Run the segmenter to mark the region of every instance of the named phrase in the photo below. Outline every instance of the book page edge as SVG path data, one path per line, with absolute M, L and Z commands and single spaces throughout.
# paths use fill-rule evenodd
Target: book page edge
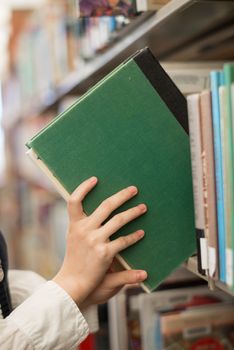
M 52 182 L 54 185 L 56 189 L 65 200 L 67 202 L 70 196 L 70 195 L 60 183 L 49 169 L 44 162 L 40 159 L 32 148 L 30 148 L 26 153 L 33 161 L 46 175 Z
M 118 254 L 117 254 L 116 258 L 125 269 L 130 270 L 132 269 L 122 257 Z M 140 285 L 145 292 L 150 293 L 151 293 L 151 290 L 143 283 L 145 282 L 141 282 Z

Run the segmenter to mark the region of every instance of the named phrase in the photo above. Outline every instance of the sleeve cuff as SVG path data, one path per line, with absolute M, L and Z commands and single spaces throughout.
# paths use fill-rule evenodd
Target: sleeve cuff
M 35 349 L 35 350 L 50 349 L 58 350 L 67 349 L 75 349 L 77 345 L 87 337 L 89 330 L 88 325 L 86 321 L 75 303 L 69 295 L 59 286 L 54 281 L 50 281 L 45 283 L 42 287 L 19 306 L 10 314 L 9 319 L 16 323 L 18 327 L 29 339 Z
M 94 333 L 98 331 L 99 329 L 98 313 L 98 309 L 97 305 L 93 305 L 86 308 L 87 309 L 82 310 L 83 315 L 86 320 L 87 321 L 90 333 Z

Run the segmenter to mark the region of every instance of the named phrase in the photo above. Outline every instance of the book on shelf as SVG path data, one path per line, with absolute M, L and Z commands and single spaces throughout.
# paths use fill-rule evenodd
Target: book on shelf
M 164 69 L 180 90 L 184 95 L 196 93 L 200 93 L 201 91 L 206 89 L 210 89 L 210 71 L 213 70 L 222 69 L 224 62 L 220 61 L 212 62 L 213 61 L 203 62 L 196 61 L 192 62 L 172 62 L 162 61 L 160 63 Z
M 169 2 L 169 0 L 136 0 L 137 11 L 140 12 L 145 11 L 149 11 L 158 10 Z
M 120 16 L 120 15 L 128 17 L 135 17 L 138 13 L 146 11 L 153 11 L 158 10 L 167 3 L 170 1 L 168 0 L 122 0 L 118 1 L 108 0 L 77 0 L 77 11 L 79 17 L 89 17 L 112 16 Z
M 219 276 L 218 242 L 217 221 L 216 202 L 215 179 L 214 161 L 213 130 L 212 118 L 211 103 L 211 94 L 210 90 L 203 90 L 200 95 L 201 139 L 202 150 L 201 148 L 203 175 L 203 201 L 205 213 L 205 235 L 207 238 L 207 247 L 208 269 L 209 278 L 210 277 L 217 280 Z
M 120 253 L 118 257 L 125 268 L 144 268 L 148 273 L 148 277 L 142 286 L 148 291 L 154 289 L 173 270 L 196 251 L 191 167 L 186 100 L 157 61 L 149 49 L 145 48 L 139 51 L 120 65 L 85 94 L 74 104 L 28 142 L 29 154 L 34 160 L 47 174 L 65 199 L 69 196 L 82 181 L 94 175 L 99 178 L 99 183 L 83 202 L 84 210 L 88 215 L 106 198 L 123 188 L 133 184 L 139 188 L 139 195 L 119 208 L 113 215 L 143 201 L 148 207 L 147 214 L 130 223 L 116 233 L 113 238 L 133 232 L 140 227 L 144 229 L 146 234 L 143 240 Z
M 89 17 L 112 16 L 118 16 L 122 15 L 127 17 L 131 17 L 136 15 L 137 13 L 136 1 L 134 0 L 123 0 L 119 1 L 103 0 L 77 0 L 77 6 L 78 16 L 83 17 Z
M 200 93 L 187 96 L 189 121 L 193 176 L 193 184 L 195 208 L 195 216 L 197 240 L 198 258 L 198 270 L 199 272 L 217 280 L 219 267 L 218 262 L 217 230 L 216 209 L 215 175 L 214 168 L 213 141 L 213 130 L 211 106 L 211 95 L 210 90 L 205 90 Z
M 197 242 L 198 262 L 198 269 L 199 273 L 203 274 L 207 274 L 208 265 L 207 252 L 207 237 L 205 234 L 205 210 L 203 196 L 203 180 L 202 151 L 201 127 L 200 110 L 200 98 L 199 94 L 194 94 L 187 97 L 188 113 L 189 124 L 190 144 L 191 155 L 193 188 L 194 198 L 195 217 L 196 235 Z
M 219 95 L 220 107 L 220 131 L 222 154 L 222 159 L 223 181 L 223 189 L 224 211 L 225 238 L 226 243 L 225 244 L 226 248 L 227 247 L 227 243 L 228 237 L 231 227 L 231 220 L 229 220 L 231 213 L 231 203 L 230 199 L 232 195 L 229 186 L 231 178 L 231 172 L 230 174 L 231 168 L 230 170 L 232 160 L 231 159 L 232 155 L 230 146 L 229 142 L 229 134 L 231 130 L 229 128 L 229 123 L 227 117 L 227 91 L 226 86 L 220 84 L 218 91 Z M 226 265 L 226 269 L 225 282 L 227 279 L 227 248 L 226 249 L 225 254 Z
M 219 70 L 211 70 L 210 75 L 210 87 L 198 93 L 187 96 L 193 173 L 193 184 L 195 204 L 195 216 L 196 228 L 200 229 L 201 238 L 199 238 L 200 248 L 205 241 L 203 249 L 198 250 L 198 265 L 202 274 L 202 266 L 206 271 L 210 282 L 213 283 L 210 279 L 219 280 L 224 283 L 229 287 L 234 288 L 234 258 L 233 254 L 234 246 L 234 220 L 233 216 L 234 200 L 234 175 L 233 164 L 234 160 L 233 151 L 233 121 L 234 111 L 233 107 L 234 95 L 234 63 L 223 63 Z M 206 261 L 206 266 L 202 263 Z
M 213 134 L 214 146 L 215 168 L 216 192 L 216 196 L 218 232 L 219 261 L 219 266 L 220 280 L 224 282 L 226 281 L 225 244 L 226 239 L 225 236 L 224 206 L 223 180 L 223 174 L 222 151 L 221 141 L 220 122 L 220 111 L 219 90 L 219 86 L 221 86 L 223 81 L 223 73 L 220 71 L 211 71 L 211 83 L 212 105 Z
M 223 129 L 224 134 L 223 137 L 223 141 L 224 173 L 226 173 L 226 180 L 224 177 L 224 204 L 225 208 L 226 240 L 226 283 L 230 286 L 234 286 L 234 280 L 233 276 L 234 272 L 233 263 L 234 255 L 233 257 L 234 243 L 234 217 L 233 213 L 234 207 L 234 159 L 233 160 L 234 155 L 233 142 L 234 110 L 233 106 L 234 102 L 233 96 L 234 76 L 234 64 L 230 63 L 226 63 L 223 70 L 224 74 L 224 86 L 220 86 L 220 97 L 221 121 L 223 116 Z
M 165 332 L 162 332 L 162 327 L 165 321 L 164 316 L 166 318 L 173 314 L 173 320 L 177 317 L 179 322 L 188 311 L 191 316 L 195 316 L 200 311 L 209 313 L 210 308 L 219 310 L 220 306 L 229 303 L 228 305 L 233 311 L 232 297 L 220 291 L 212 291 L 207 288 L 207 286 L 194 286 L 192 287 L 178 288 L 154 292 L 150 294 L 142 293 L 135 295 L 130 295 L 128 305 L 129 303 L 129 319 L 137 326 L 138 334 L 137 343 L 141 345 L 142 350 L 164 349 L 165 345 L 166 335 L 169 335 L 165 328 L 163 328 Z M 194 328 L 187 324 L 183 326 L 191 331 Z M 203 333 L 196 333 L 195 337 L 203 338 Z M 129 327 L 130 338 L 133 339 L 132 329 Z M 234 322 L 233 315 L 229 320 L 232 326 Z M 208 320 L 204 320 L 203 328 Z M 181 329 L 179 332 L 181 337 Z
M 9 72 L 4 77 L 2 84 L 3 112 L 3 122 L 5 127 L 10 127 L 22 117 L 30 116 L 31 112 L 36 113 L 50 105 L 63 91 L 69 89 L 73 83 L 86 77 L 95 66 L 95 62 L 87 66 L 85 62 L 94 60 L 100 52 L 102 53 L 110 47 L 120 34 L 122 29 L 130 22 L 128 18 L 122 17 L 77 18 L 76 10 L 72 10 L 75 5 L 70 4 L 71 10 L 68 10 L 64 1 L 58 1 L 52 5 L 47 3 L 44 9 L 39 9 L 35 12 L 24 13 L 22 23 L 19 28 L 17 19 L 13 15 L 11 26 L 12 36 L 12 47 L 10 59 L 14 64 L 9 67 Z M 41 63 L 44 59 L 44 52 L 49 52 L 48 57 L 42 66 Z
M 172 347 L 176 344 L 177 347 L 185 350 L 206 348 L 207 349 L 233 349 L 234 306 L 233 303 L 227 304 L 219 303 L 216 305 L 208 305 L 177 312 L 161 314 L 160 321 L 160 326 L 162 337 L 162 344 L 163 348 L 167 348 Z

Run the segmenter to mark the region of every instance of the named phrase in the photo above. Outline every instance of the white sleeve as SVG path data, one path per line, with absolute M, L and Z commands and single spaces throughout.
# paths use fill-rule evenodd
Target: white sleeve
M 90 333 L 94 333 L 98 331 L 99 329 L 98 311 L 98 309 L 97 305 L 92 305 L 88 307 L 87 308 L 82 310 L 82 313 L 88 324 Z
M 68 294 L 53 281 L 50 281 L 45 283 L 34 293 L 19 306 L 5 319 L 0 321 L 0 346 L 1 350 L 64 350 L 69 350 L 76 349 L 80 342 L 84 340 L 88 334 L 88 325 L 83 316 L 74 302 Z
M 13 309 L 19 305 L 35 292 L 40 286 L 46 282 L 44 278 L 38 274 L 32 271 L 18 270 L 9 270 L 8 273 L 9 286 L 11 297 Z M 86 320 L 88 324 L 90 333 L 94 333 L 94 332 L 98 331 L 99 327 L 98 314 L 96 304 L 82 310 L 83 315 Z
M 13 323 L 6 318 L 7 319 L 0 319 L 0 346 L 1 350 L 10 350 L 8 349 L 15 350 L 34 350 L 32 345 L 28 340 L 24 333 L 20 330 L 19 329 L 16 324 Z
M 24 270 L 9 270 L 8 273 L 8 277 L 9 287 L 13 310 L 23 302 L 36 291 L 37 291 L 40 286 L 45 283 L 46 283 L 46 279 L 43 278 L 43 277 L 36 273 L 32 271 Z

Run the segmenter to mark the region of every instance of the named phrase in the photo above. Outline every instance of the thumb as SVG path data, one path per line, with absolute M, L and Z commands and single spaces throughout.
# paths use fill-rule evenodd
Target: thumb
M 106 287 L 112 289 L 121 287 L 125 285 L 126 284 L 134 284 L 139 283 L 143 281 L 147 278 L 147 274 L 146 271 L 142 270 L 125 270 L 127 271 L 115 272 L 106 275 L 106 279 L 105 283 Z

